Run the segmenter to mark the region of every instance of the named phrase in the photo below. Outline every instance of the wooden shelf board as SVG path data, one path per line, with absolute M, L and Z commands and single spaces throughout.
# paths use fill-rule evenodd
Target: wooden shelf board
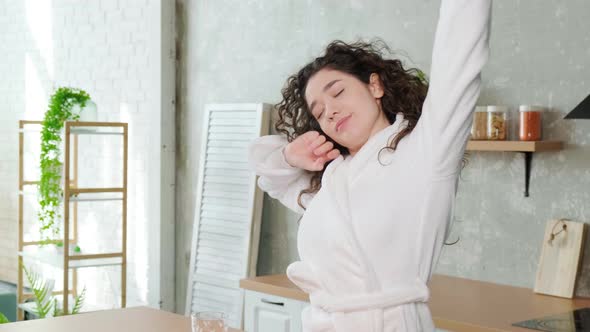
M 77 128 L 72 128 L 70 132 L 70 134 L 81 135 L 107 135 L 122 136 L 125 134 L 122 132 L 102 131 L 96 130 L 98 129 Z
M 46 250 L 42 249 L 40 250 L 29 250 L 19 251 L 17 255 L 27 258 L 59 268 L 64 268 L 64 261 L 63 254 L 56 251 Z M 74 254 L 72 254 L 74 258 L 70 258 L 69 267 L 71 269 L 91 267 L 112 266 L 122 265 L 122 257 L 105 257 L 95 258 L 91 256 L 101 256 L 104 254 L 84 255 L 84 257 L 88 256 L 88 258 L 82 259 L 76 259 Z
M 467 147 L 467 151 L 502 151 L 525 152 L 559 151 L 563 149 L 563 142 L 559 141 L 489 141 L 481 140 L 483 141 L 469 140 Z
M 125 188 L 121 187 L 109 188 L 76 188 L 70 187 L 69 190 L 70 194 L 74 194 L 93 193 L 123 193 Z
M 65 123 L 71 127 L 126 127 L 128 123 L 120 122 L 107 122 L 85 121 L 66 121 Z

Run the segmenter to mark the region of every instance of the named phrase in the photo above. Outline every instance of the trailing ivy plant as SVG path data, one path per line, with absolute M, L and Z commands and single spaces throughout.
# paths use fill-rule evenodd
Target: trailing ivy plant
M 62 170 L 63 162 L 60 161 L 62 136 L 62 131 L 65 121 L 74 121 L 78 120 L 80 115 L 72 112 L 72 108 L 78 104 L 81 111 L 90 99 L 86 92 L 80 89 L 65 87 L 59 87 L 51 97 L 48 109 L 45 114 L 42 125 L 41 138 L 41 155 L 40 166 L 41 174 L 39 186 L 39 201 L 40 209 L 38 215 L 40 226 L 41 238 L 43 242 L 47 243 L 50 238 L 56 238 L 60 232 L 60 225 L 58 221 L 61 217 L 60 209 L 63 192 L 61 185 Z

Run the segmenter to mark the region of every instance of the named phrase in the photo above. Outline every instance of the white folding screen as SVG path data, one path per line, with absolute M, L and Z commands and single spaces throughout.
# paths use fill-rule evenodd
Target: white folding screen
M 248 145 L 254 138 L 268 134 L 271 104 L 206 104 L 205 109 L 195 211 L 187 292 L 186 314 L 202 311 L 221 311 L 229 316 L 229 326 L 241 329 L 243 322 L 244 293 L 239 287 L 239 279 L 255 276 L 259 241 L 263 194 L 256 184 L 256 175 L 248 169 L 247 158 Z

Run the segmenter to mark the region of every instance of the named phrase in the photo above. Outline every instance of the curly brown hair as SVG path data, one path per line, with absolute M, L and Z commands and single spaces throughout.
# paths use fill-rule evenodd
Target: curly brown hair
M 281 102 L 275 105 L 278 111 L 279 118 L 275 125 L 276 131 L 286 135 L 289 142 L 309 131 L 314 130 L 325 136 L 327 140 L 332 142 L 342 155 L 349 154 L 348 148 L 340 145 L 322 131 L 318 122 L 309 110 L 305 97 L 306 86 L 313 75 L 325 68 L 339 71 L 350 74 L 367 84 L 372 73 L 378 74 L 384 89 L 384 94 L 381 99 L 382 109 L 391 125 L 395 121 L 397 113 L 401 112 L 408 123 L 407 127 L 393 138 L 385 149 L 395 150 L 399 141 L 414 129 L 420 117 L 428 86 L 424 73 L 416 68 L 404 68 L 400 59 L 385 59 L 383 55 L 385 51 L 392 53 L 385 43 L 379 39 L 369 42 L 358 41 L 350 44 L 337 40 L 328 45 L 323 56 L 319 57 L 288 78 L 286 85 L 281 91 L 283 98 Z M 316 193 L 321 187 L 321 179 L 325 170 L 311 172 L 310 187 L 301 191 L 298 197 L 298 204 L 305 209 L 301 201 L 302 195 Z

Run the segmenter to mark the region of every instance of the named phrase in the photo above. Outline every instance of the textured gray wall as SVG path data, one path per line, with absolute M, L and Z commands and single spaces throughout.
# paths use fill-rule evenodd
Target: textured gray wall
M 479 104 L 505 104 L 513 108 L 520 104 L 539 104 L 551 107 L 552 111 L 545 119 L 546 138 L 565 140 L 568 149 L 558 153 L 541 153 L 534 156 L 530 198 L 523 198 L 524 172 L 522 156 L 515 153 L 472 153 L 468 167 L 463 172 L 458 197 L 458 207 L 451 240 L 461 236 L 459 244 L 444 249 L 436 272 L 533 288 L 545 223 L 552 218 L 566 217 L 590 222 L 590 121 L 565 121 L 559 119 L 590 93 L 590 23 L 587 19 L 590 3 L 586 0 L 541 1 L 536 0 L 495 0 L 491 59 L 484 72 L 484 87 Z M 211 102 L 279 102 L 281 88 L 288 76 L 319 54 L 329 41 L 336 39 L 348 41 L 380 37 L 408 64 L 428 71 L 439 1 L 382 0 L 316 1 L 289 0 L 211 1 L 177 0 L 179 39 L 178 142 L 177 167 L 177 288 L 178 310 L 183 311 L 194 208 L 203 104 Z M 296 216 L 266 196 L 264 209 L 258 274 L 284 273 L 286 266 L 296 259 Z M 589 295 L 590 255 L 587 245 L 582 278 L 577 293 Z

